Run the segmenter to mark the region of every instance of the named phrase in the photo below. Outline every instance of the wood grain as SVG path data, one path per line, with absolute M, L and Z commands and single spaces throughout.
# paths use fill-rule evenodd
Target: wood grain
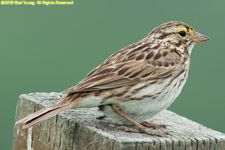
M 225 134 L 216 131 L 205 127 L 197 123 L 187 119 L 169 111 L 163 111 L 152 119 L 154 123 L 160 123 L 168 125 L 163 131 L 167 131 L 171 134 L 166 137 L 155 137 L 144 134 L 136 133 L 127 133 L 119 130 L 115 130 L 116 125 L 111 124 L 109 120 L 101 121 L 94 118 L 103 115 L 97 109 L 94 108 L 90 109 L 83 109 L 69 110 L 60 114 L 29 129 L 22 129 L 20 125 L 14 127 L 14 137 L 13 150 L 48 150 L 52 149 L 57 150 L 143 150 L 217 150 L 225 150 Z M 33 93 L 29 94 L 25 94 L 20 96 L 17 108 L 16 120 L 21 119 L 31 113 L 56 102 L 60 97 L 60 93 Z

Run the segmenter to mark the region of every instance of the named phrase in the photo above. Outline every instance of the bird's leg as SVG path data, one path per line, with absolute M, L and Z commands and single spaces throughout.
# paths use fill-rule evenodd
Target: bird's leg
M 123 117 L 129 121 L 135 126 L 139 129 L 130 128 L 125 126 L 121 126 L 117 127 L 117 129 L 121 129 L 127 132 L 143 133 L 145 133 L 149 135 L 158 136 L 163 136 L 169 133 L 165 132 L 153 131 L 146 128 L 141 124 L 137 122 L 118 109 L 115 105 L 111 105 L 111 106 L 115 113 L 116 113 L 122 117 Z
M 166 125 L 164 124 L 155 124 L 150 122 L 144 121 L 140 124 L 144 126 L 144 127 L 156 129 L 162 128 L 166 128 Z

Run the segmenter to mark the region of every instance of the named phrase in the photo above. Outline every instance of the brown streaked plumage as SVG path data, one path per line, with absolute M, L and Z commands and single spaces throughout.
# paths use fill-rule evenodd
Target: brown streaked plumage
M 190 26 L 182 22 L 172 21 L 161 25 L 152 30 L 145 38 L 120 50 L 112 55 L 92 71 L 82 80 L 75 86 L 62 92 L 67 95 L 57 103 L 34 113 L 25 118 L 18 121 L 17 124 L 22 123 L 24 124 L 24 128 L 28 128 L 59 113 L 60 112 L 70 108 L 91 107 L 100 107 L 107 117 L 111 118 L 114 122 L 125 124 L 130 123 L 136 126 L 139 129 L 130 129 L 126 127 L 122 127 L 125 131 L 139 132 L 143 132 L 147 134 L 156 135 L 160 136 L 161 134 L 145 128 L 144 126 L 148 127 L 153 125 L 147 125 L 146 122 L 139 124 L 144 120 L 153 116 L 169 106 L 176 98 L 180 93 L 186 81 L 189 68 L 190 58 L 189 58 L 193 47 L 195 43 L 208 40 L 208 38 L 198 33 Z

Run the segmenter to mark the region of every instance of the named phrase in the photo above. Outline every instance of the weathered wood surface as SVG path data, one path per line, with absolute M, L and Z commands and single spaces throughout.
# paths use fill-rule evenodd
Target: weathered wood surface
M 48 120 L 29 129 L 21 129 L 21 125 L 15 126 L 14 133 L 14 138 L 13 149 L 16 150 L 143 150 L 217 150 L 225 150 L 225 134 L 212 130 L 169 111 L 164 111 L 153 118 L 153 123 L 162 123 L 168 125 L 163 131 L 167 131 L 171 133 L 166 137 L 156 137 L 144 134 L 136 133 L 128 133 L 114 129 L 113 125 L 106 121 L 101 121 L 94 119 L 102 114 L 96 109 L 73 109 L 59 114 L 59 115 Z M 34 94 L 21 95 L 17 108 L 17 112 L 16 121 L 26 116 L 31 113 L 56 102 L 61 95 L 57 93 L 36 93 Z

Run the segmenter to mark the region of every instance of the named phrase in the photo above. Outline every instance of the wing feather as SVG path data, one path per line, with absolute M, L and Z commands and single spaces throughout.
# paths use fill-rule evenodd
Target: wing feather
M 111 56 L 105 61 L 91 72 L 82 80 L 75 86 L 63 91 L 63 93 L 68 94 L 101 90 L 116 88 L 133 85 L 148 80 L 153 80 L 166 78 L 172 75 L 172 74 L 178 65 L 181 61 L 178 56 L 177 52 L 168 52 L 168 49 L 157 49 L 157 50 L 149 48 L 146 51 L 146 43 L 142 50 L 144 51 L 139 50 L 138 52 L 133 50 L 135 49 L 131 45 L 130 47 L 134 49 L 127 49 L 123 49 L 119 51 Z M 132 59 L 128 57 L 132 55 Z M 143 55 L 140 57 L 140 53 Z M 151 57 L 148 55 L 151 54 Z M 129 52 L 133 51 L 133 53 Z

